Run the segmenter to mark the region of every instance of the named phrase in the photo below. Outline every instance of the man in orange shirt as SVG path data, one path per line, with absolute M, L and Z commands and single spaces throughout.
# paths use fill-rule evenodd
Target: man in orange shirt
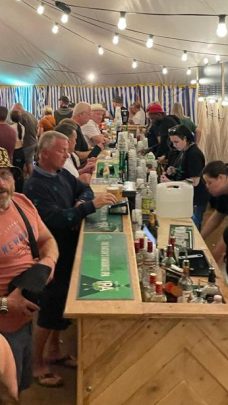
M 31 322 L 35 311 L 39 309 L 37 305 L 24 297 L 24 289 L 23 284 L 15 284 L 13 292 L 9 292 L 9 284 L 15 281 L 15 276 L 34 275 L 34 282 L 37 275 L 43 277 L 43 272 L 48 270 L 49 280 L 53 277 L 54 268 L 58 257 L 58 251 L 56 243 L 52 235 L 42 221 L 34 205 L 22 194 L 14 193 L 14 180 L 13 175 L 18 169 L 11 165 L 6 149 L 0 147 L 0 221 L 1 225 L 0 230 L 0 331 L 10 344 L 16 363 L 19 391 L 27 388 L 30 384 L 32 375 L 31 371 L 32 367 L 31 354 Z M 34 235 L 35 243 L 38 249 L 37 260 L 32 253 L 28 228 L 20 210 L 21 210 L 31 226 Z

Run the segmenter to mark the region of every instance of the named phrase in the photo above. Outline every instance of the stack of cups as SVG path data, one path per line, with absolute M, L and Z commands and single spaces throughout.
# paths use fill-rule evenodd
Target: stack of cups
M 135 181 L 136 179 L 137 172 L 136 171 L 136 150 L 134 149 L 130 149 L 128 153 L 128 172 L 129 170 L 128 177 L 129 181 Z
M 155 210 L 156 206 L 156 198 L 157 182 L 157 175 L 156 171 L 150 171 L 148 182 L 151 192 L 152 190 L 153 198 L 153 207 Z

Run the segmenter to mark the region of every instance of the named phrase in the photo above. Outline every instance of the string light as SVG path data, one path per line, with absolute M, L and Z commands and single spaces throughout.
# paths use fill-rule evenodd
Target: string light
M 184 50 L 182 55 L 181 60 L 185 62 L 186 60 L 187 62 L 188 57 L 187 52 L 188 51 Z
M 98 53 L 99 55 L 103 55 L 104 54 L 104 50 L 102 46 L 100 45 L 98 45 Z
M 190 82 L 190 84 L 194 85 L 198 82 L 197 81 L 196 79 L 192 79 Z
M 191 75 L 191 68 L 188 68 L 186 72 L 187 75 Z
M 64 24 L 68 22 L 69 18 L 69 15 L 65 13 L 63 14 L 62 14 L 61 18 L 61 22 Z
M 216 62 L 220 62 L 221 60 L 221 59 L 220 55 L 215 55 L 215 58 Z
M 168 71 L 167 67 L 163 67 L 162 70 L 162 74 L 165 75 L 169 72 Z
M 153 42 L 153 35 L 149 35 L 147 40 L 146 43 L 146 47 L 148 48 L 152 48 L 154 43 Z
M 203 60 L 204 64 L 207 65 L 209 61 L 207 57 L 206 56 Z
M 199 103 L 200 102 L 203 102 L 204 100 L 204 96 L 203 98 L 202 96 L 198 98 Z
M 90 82 L 93 82 L 95 79 L 95 74 L 92 72 L 88 74 L 88 77 L 87 77 Z
M 127 26 L 126 19 L 126 12 L 120 12 L 120 17 L 118 23 L 118 25 L 117 25 L 120 30 L 125 30 Z
M 37 13 L 40 15 L 42 15 L 44 12 L 45 7 L 44 7 L 43 3 L 40 3 L 38 7 L 37 8 Z
M 114 33 L 116 34 L 114 35 L 112 40 L 113 44 L 117 45 L 119 42 L 119 34 L 118 33 Z
M 54 23 L 53 27 L 52 25 L 52 32 L 53 34 L 57 34 L 59 31 L 59 27 L 57 23 Z
M 136 69 L 138 65 L 138 61 L 137 63 L 136 59 L 133 59 L 132 66 L 133 69 Z
M 227 29 L 225 21 L 226 16 L 224 15 L 220 15 L 219 18 L 219 22 L 217 28 L 216 33 L 218 37 L 225 37 L 227 34 Z

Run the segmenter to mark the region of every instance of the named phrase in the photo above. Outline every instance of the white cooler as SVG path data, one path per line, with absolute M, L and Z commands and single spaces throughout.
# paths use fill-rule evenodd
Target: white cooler
M 192 217 L 193 213 L 193 201 L 194 187 L 186 182 L 182 181 L 178 182 L 171 182 L 161 183 L 157 185 L 156 208 L 156 212 L 158 216 L 162 217 L 181 218 Z

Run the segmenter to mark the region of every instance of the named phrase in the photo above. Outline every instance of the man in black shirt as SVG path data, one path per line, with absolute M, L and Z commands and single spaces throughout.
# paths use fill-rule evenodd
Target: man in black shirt
M 201 233 L 204 239 L 208 236 L 221 224 L 223 220 L 228 214 L 228 167 L 224 162 L 220 161 L 213 161 L 206 165 L 203 171 L 203 178 L 206 184 L 206 186 L 210 194 L 214 197 L 216 197 L 215 204 L 215 210 L 206 222 L 202 229 Z M 223 239 L 222 234 L 213 251 L 213 255 L 216 261 L 219 262 L 223 259 L 226 250 L 226 246 Z
M 71 118 L 72 116 L 72 108 L 69 107 L 70 101 L 68 97 L 64 95 L 60 97 L 59 101 L 60 101 L 60 108 L 54 111 L 54 115 L 56 122 L 56 126 L 62 119 L 67 118 Z

